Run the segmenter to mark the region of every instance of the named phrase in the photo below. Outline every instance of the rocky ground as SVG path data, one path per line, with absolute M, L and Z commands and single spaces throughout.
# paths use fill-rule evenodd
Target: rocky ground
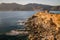
M 60 14 L 58 14 L 50 13 L 46 11 L 44 12 L 39 12 L 35 14 L 27 20 L 26 24 L 25 22 L 26 29 L 27 29 L 31 30 L 27 32 L 29 32 L 29 39 L 32 40 L 60 40 Z

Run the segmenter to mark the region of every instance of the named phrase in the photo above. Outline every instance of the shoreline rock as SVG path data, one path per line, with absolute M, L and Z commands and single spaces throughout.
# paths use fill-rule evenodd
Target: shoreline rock
M 56 14 L 47 12 L 39 12 L 35 14 L 27 20 L 26 24 L 25 22 L 26 29 L 27 29 L 31 30 L 29 32 L 29 39 L 32 40 L 60 40 L 60 14 Z

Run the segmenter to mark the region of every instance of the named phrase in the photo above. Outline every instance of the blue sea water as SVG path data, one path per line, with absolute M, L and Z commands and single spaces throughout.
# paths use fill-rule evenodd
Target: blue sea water
M 17 21 L 20 20 L 24 20 L 28 18 L 37 12 L 33 11 L 0 11 L 0 30 L 1 32 L 8 31 L 9 30 L 18 28 L 16 24 Z M 23 28 L 21 25 L 20 28 L 22 27 Z
M 24 20 L 30 17 L 37 12 L 35 11 L 0 11 L 0 31 L 4 32 L 5 31 L 11 30 L 17 28 L 16 21 L 20 20 Z M 51 11 L 49 12 L 56 13 L 60 13 L 60 11 Z M 20 27 L 22 27 L 21 25 Z
M 60 11 L 50 11 L 51 13 L 55 13 L 60 14 Z

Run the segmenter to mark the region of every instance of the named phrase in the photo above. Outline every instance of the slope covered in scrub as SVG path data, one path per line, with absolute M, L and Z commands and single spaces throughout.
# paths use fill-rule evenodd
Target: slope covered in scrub
M 39 12 L 35 14 L 27 20 L 26 24 L 25 22 L 26 29 L 27 29 L 31 30 L 27 32 L 29 32 L 29 37 L 27 37 L 31 40 L 60 40 L 60 14 L 58 14 L 50 13 L 46 11 L 47 12 Z

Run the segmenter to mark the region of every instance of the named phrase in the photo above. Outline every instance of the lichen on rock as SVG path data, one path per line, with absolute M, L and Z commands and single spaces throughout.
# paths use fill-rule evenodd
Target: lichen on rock
M 49 12 L 44 13 L 46 12 L 39 12 L 35 14 L 27 20 L 26 24 L 25 22 L 26 29 L 27 29 L 31 30 L 27 32 L 29 32 L 29 37 L 27 37 L 31 40 L 60 40 L 60 19 L 59 21 L 60 17 L 59 19 L 60 15 L 60 14 L 48 13 Z M 58 37 L 58 35 L 59 35 L 59 36 Z

